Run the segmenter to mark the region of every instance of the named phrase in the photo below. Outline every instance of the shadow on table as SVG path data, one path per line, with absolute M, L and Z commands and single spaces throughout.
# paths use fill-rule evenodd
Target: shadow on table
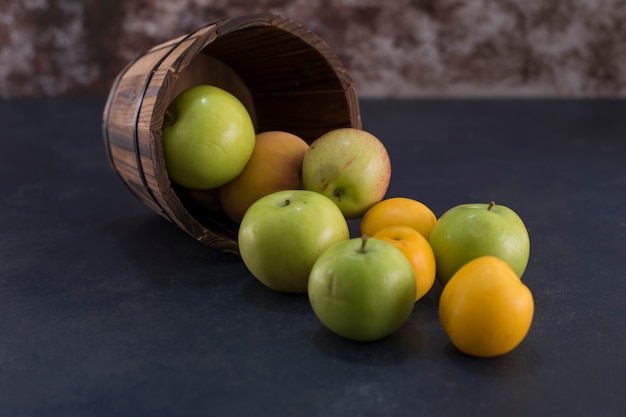
M 298 322 L 298 324 L 312 329 L 312 342 L 316 349 L 326 356 L 344 361 L 361 363 L 373 365 L 389 363 L 401 362 L 416 354 L 422 349 L 423 341 L 423 332 L 415 322 L 420 316 L 419 312 L 411 316 L 405 325 L 392 334 L 378 341 L 366 342 L 353 341 L 339 336 L 330 331 L 315 317 L 306 294 L 282 293 L 269 289 L 250 275 L 250 282 L 244 285 L 243 290 L 244 299 L 250 304 L 262 310 L 280 313 L 278 320 L 285 320 L 290 323 Z
M 516 348 L 512 351 L 503 355 L 489 358 L 482 358 L 470 356 L 461 352 L 450 342 L 444 349 L 445 356 L 449 359 L 452 364 L 466 372 L 494 377 L 507 378 L 533 374 L 537 370 L 542 368 L 542 363 L 541 358 L 531 345 L 523 342 Z
M 284 293 L 273 290 L 267 287 L 253 277 L 247 270 L 245 276 L 250 280 L 243 286 L 243 295 L 245 300 L 252 305 L 261 309 L 265 310 L 290 314 L 312 314 L 307 294 Z
M 245 269 L 238 256 L 216 250 L 197 241 L 171 223 L 156 215 L 130 215 L 107 222 L 103 227 L 115 246 L 118 257 L 114 260 L 117 268 L 129 270 L 152 285 L 163 287 L 202 287 L 238 281 L 242 274 L 237 271 Z
M 339 336 L 320 325 L 320 329 L 314 334 L 313 339 L 314 344 L 319 351 L 329 357 L 343 361 L 372 365 L 379 365 L 403 362 L 416 355 L 422 350 L 424 334 L 420 329 L 413 326 L 404 326 L 394 333 L 380 340 L 369 342 L 363 342 L 353 341 Z

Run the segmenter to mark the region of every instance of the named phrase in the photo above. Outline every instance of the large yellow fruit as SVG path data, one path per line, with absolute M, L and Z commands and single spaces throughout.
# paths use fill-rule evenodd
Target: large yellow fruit
M 534 313 L 534 303 L 532 293 L 507 263 L 493 256 L 484 256 L 471 261 L 458 270 L 447 283 L 442 292 L 439 305 L 439 317 L 442 326 L 454 345 L 461 351 L 472 356 L 489 357 L 505 354 L 518 346 L 528 333 Z

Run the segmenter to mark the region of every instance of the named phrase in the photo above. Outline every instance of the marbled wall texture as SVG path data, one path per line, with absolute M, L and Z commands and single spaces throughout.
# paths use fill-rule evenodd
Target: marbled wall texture
M 157 43 L 184 34 L 201 25 L 223 18 L 258 12 L 275 12 L 296 20 L 325 39 L 340 57 L 355 82 L 360 96 L 428 97 L 437 96 L 562 96 L 589 97 L 626 95 L 626 1 L 620 0 L 224 0 L 0 0 L 0 97 L 35 96 L 105 96 L 113 78 L 130 59 Z

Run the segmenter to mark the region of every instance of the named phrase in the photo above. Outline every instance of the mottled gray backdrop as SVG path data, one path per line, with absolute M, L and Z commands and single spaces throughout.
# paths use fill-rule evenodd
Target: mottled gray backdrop
M 129 60 L 153 45 L 186 33 L 204 24 L 228 17 L 259 12 L 272 12 L 284 15 L 311 29 L 330 44 L 347 68 L 361 97 L 504 96 L 562 96 L 575 97 L 624 96 L 626 92 L 626 0 L 256 0 L 0 0 L 0 97 L 37 96 L 103 96 L 108 92 L 113 78 Z

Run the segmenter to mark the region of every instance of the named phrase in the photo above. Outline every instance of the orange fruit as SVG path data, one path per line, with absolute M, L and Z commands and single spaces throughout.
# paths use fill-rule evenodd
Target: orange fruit
M 416 289 L 415 302 L 423 297 L 432 287 L 435 280 L 436 266 L 434 254 L 427 240 L 419 232 L 412 228 L 407 226 L 389 226 L 380 230 L 371 237 L 383 240 L 392 244 L 402 252 L 409 261 L 413 269 L 416 282 Z
M 235 222 L 240 223 L 247 209 L 260 198 L 277 191 L 303 189 L 301 174 L 302 162 L 309 145 L 300 137 L 284 131 L 266 131 L 256 135 L 255 145 L 251 156 L 242 172 L 233 180 L 220 187 L 219 196 L 224 212 Z
M 493 256 L 484 256 L 475 259 L 466 264 L 455 273 L 445 286 L 440 297 L 439 308 L 439 316 L 442 327 L 453 343 L 460 351 L 473 356 L 490 357 L 505 354 L 518 346 L 528 333 L 534 313 L 534 303 L 532 294 L 528 287 L 524 285 L 512 268 L 505 261 Z
M 437 220 L 436 216 L 426 205 L 419 201 L 404 197 L 393 197 L 381 201 L 370 208 L 363 216 L 360 223 L 360 231 L 362 235 L 374 236 L 375 233 L 384 228 L 390 226 L 407 226 L 417 230 L 427 241 Z

